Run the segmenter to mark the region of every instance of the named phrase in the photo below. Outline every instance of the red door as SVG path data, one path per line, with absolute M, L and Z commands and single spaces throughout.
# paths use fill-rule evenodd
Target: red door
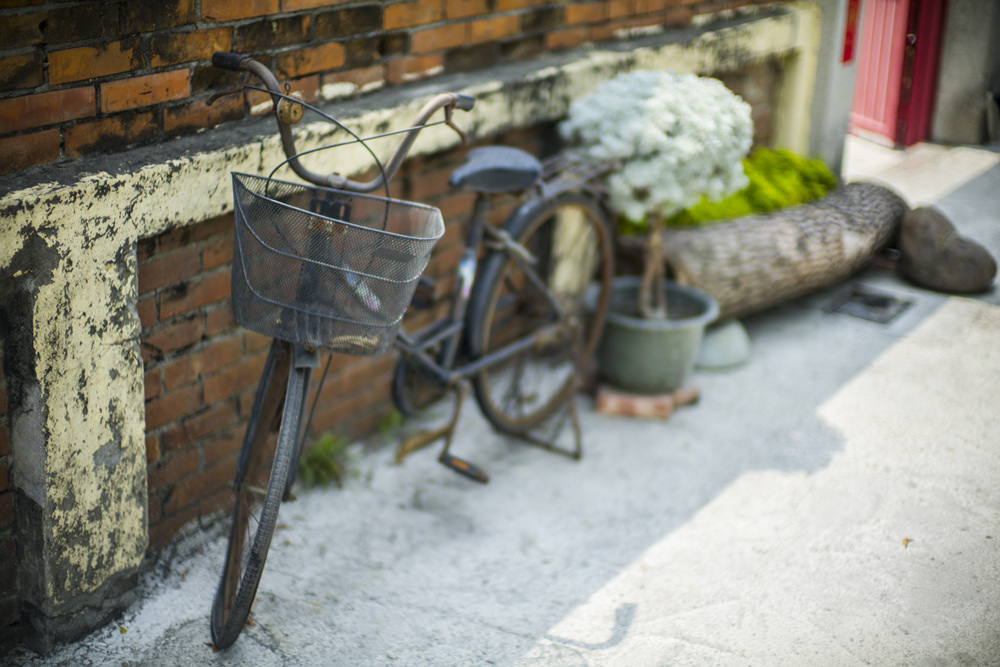
M 852 129 L 875 134 L 896 145 L 910 145 L 928 138 L 931 124 L 946 0 L 866 0 L 863 15 L 861 44 L 851 119 Z

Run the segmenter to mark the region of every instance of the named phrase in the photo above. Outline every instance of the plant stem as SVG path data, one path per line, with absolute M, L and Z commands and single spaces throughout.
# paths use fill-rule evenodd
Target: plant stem
M 667 301 L 663 283 L 664 279 L 664 255 L 663 251 L 662 218 L 658 213 L 650 216 L 644 255 L 644 268 L 639 295 L 639 311 L 645 319 L 667 319 Z

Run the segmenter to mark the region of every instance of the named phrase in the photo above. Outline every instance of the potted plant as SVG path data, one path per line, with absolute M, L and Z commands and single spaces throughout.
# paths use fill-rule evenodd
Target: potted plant
M 572 148 L 597 161 L 614 161 L 618 166 L 606 179 L 611 207 L 628 226 L 645 230 L 642 277 L 628 276 L 619 278 L 613 288 L 605 335 L 597 354 L 601 376 L 621 388 L 638 393 L 667 393 L 680 387 L 690 374 L 705 325 L 715 319 L 719 310 L 709 295 L 664 279 L 663 221 L 704 200 L 715 201 L 743 188 L 748 183 L 741 164 L 751 146 L 753 130 L 749 106 L 716 79 L 654 71 L 636 71 L 616 76 L 571 105 L 568 117 L 560 126 L 561 135 Z

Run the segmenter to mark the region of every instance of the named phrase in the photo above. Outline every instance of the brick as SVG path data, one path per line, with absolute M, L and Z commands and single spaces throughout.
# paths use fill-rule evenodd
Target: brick
M 156 252 L 157 244 L 157 238 L 144 238 L 137 241 L 136 255 L 139 262 L 149 259 Z
M 172 391 L 180 387 L 195 381 L 200 377 L 200 362 L 198 354 L 189 354 L 164 365 L 162 369 L 163 381 L 163 386 L 166 391 Z
M 345 61 L 345 65 L 354 68 L 368 66 L 381 59 L 381 48 L 382 40 L 380 36 L 374 36 L 354 39 L 346 43 Z
M 6 491 L 9 487 L 9 466 L 8 462 L 4 460 L 0 460 L 0 492 Z
M 458 19 L 487 14 L 490 10 L 490 2 L 487 0 L 447 0 L 445 7 L 445 15 L 447 19 Z
M 497 59 L 495 44 L 491 43 L 485 43 L 465 48 L 457 49 L 450 51 L 445 55 L 444 62 L 445 71 L 449 73 L 463 72 L 486 68 L 495 63 Z
M 249 53 L 305 43 L 309 40 L 309 35 L 311 23 L 311 15 L 298 15 L 288 17 L 267 19 L 237 26 L 233 41 L 235 53 Z
M 388 30 L 418 26 L 439 21 L 442 17 L 441 0 L 419 0 L 415 2 L 401 2 L 384 8 L 383 29 Z
M 585 3 L 576 3 L 567 5 L 565 12 L 565 21 L 567 25 L 575 25 L 581 23 L 592 23 L 604 20 L 606 7 L 605 3 L 601 2 L 587 2 Z
M 409 33 L 405 31 L 391 33 L 383 33 L 381 37 L 380 50 L 381 55 L 385 58 L 389 58 L 395 56 L 405 56 L 409 51 Z
M 144 375 L 144 400 L 148 401 L 160 395 L 163 389 L 162 379 L 163 374 L 160 368 L 146 371 Z
M 503 12 L 538 6 L 544 4 L 545 0 L 498 0 L 496 11 Z
M 97 4 L 81 8 L 49 10 L 3 17 L 0 23 L 0 42 L 4 49 L 12 49 L 26 46 L 39 45 L 51 46 L 63 43 L 97 38 L 102 35 L 102 21 L 100 8 Z
M 198 224 L 177 228 L 161 235 L 159 239 L 160 250 L 164 253 L 188 244 L 203 241 L 216 235 L 231 232 L 233 228 L 233 214 L 229 213 Z
M 345 48 L 342 43 L 332 42 L 320 46 L 281 53 L 276 56 L 276 68 L 279 77 L 293 78 L 334 69 L 342 66 L 345 62 Z
M 249 354 L 269 347 L 271 343 L 272 339 L 265 335 L 250 331 L 244 331 L 244 353 Z
M 442 55 L 424 55 L 422 56 L 415 56 L 394 60 L 388 63 L 387 76 L 388 81 L 393 84 L 400 84 L 425 78 L 439 74 L 444 71 L 444 63 Z
M 80 47 L 49 52 L 49 82 L 53 85 L 75 82 L 87 79 L 103 77 L 142 68 L 144 63 L 141 45 L 138 39 L 134 38 L 95 46 Z
M 621 18 L 631 16 L 635 13 L 634 4 L 634 0 L 611 0 L 608 5 L 608 17 L 612 19 Z
M 201 318 L 192 316 L 178 322 L 163 326 L 152 331 L 144 331 L 142 337 L 142 355 L 145 363 L 154 358 L 162 359 L 164 354 L 190 346 L 200 340 L 203 328 Z
M 334 5 L 343 4 L 350 0 L 282 0 L 281 6 L 283 11 L 287 12 L 333 6 Z
M 5 424 L 0 424 L 0 456 L 5 456 L 11 453 L 8 426 Z
M 225 333 L 230 332 L 237 328 L 237 324 L 235 320 L 231 306 L 229 304 L 207 311 L 205 317 L 205 335 L 212 337 Z
M 165 394 L 145 404 L 146 430 L 153 429 L 177 420 L 191 413 L 200 407 L 201 386 L 195 385 L 171 393 Z
M 88 86 L 22 96 L 0 100 L 0 135 L 26 129 L 94 116 L 96 112 L 96 94 L 93 86 Z
M 465 44 L 467 35 L 467 25 L 463 23 L 452 23 L 438 27 L 414 32 L 411 38 L 411 52 L 416 55 L 434 52 L 457 47 Z
M 234 238 L 231 234 L 213 240 L 205 246 L 202 252 L 202 265 L 205 271 L 230 263 L 232 259 Z
M 211 29 L 197 29 L 190 32 L 155 35 L 150 38 L 151 64 L 154 67 L 162 67 L 189 62 L 210 59 L 213 53 L 217 51 L 232 51 L 233 30 L 230 26 Z
M 187 246 L 177 251 L 168 253 L 162 253 L 150 260 L 139 264 L 138 269 L 138 290 L 140 294 L 160 288 L 189 278 L 198 273 L 201 267 L 201 257 L 200 248 L 193 246 Z
M 545 44 L 547 49 L 553 51 L 567 49 L 578 46 L 586 41 L 587 37 L 587 32 L 585 28 L 578 28 L 574 29 L 555 31 L 545 35 Z
M 139 316 L 141 328 L 145 329 L 153 325 L 157 319 L 157 307 L 155 297 L 148 297 L 150 298 L 140 299 L 137 304 L 137 311 Z
M 280 11 L 279 0 L 244 0 L 240 2 L 234 2 L 230 0 L 202 0 L 202 18 L 207 21 L 231 21 L 241 19 L 275 14 Z
M 203 384 L 205 405 L 210 405 L 255 385 L 260 378 L 267 355 L 261 354 L 254 357 L 249 358 L 206 379 Z
M 44 81 L 44 52 L 40 50 L 35 50 L 29 53 L 19 54 L 0 58 L 0 89 L 7 91 L 31 88 L 42 85 Z
M 98 152 L 121 150 L 131 145 L 151 142 L 160 135 L 159 125 L 153 112 L 131 112 L 116 115 L 89 122 L 79 123 L 65 130 L 65 144 L 64 149 L 67 155 L 76 156 Z
M 147 435 L 145 439 L 147 464 L 152 463 L 158 460 L 160 455 L 159 448 L 159 438 L 155 435 Z
M 122 34 L 146 33 L 169 28 L 175 28 L 194 23 L 196 19 L 195 0 L 158 0 L 154 2 L 123 2 L 118 5 L 118 23 Z
M 234 466 L 223 463 L 210 468 L 204 472 L 195 475 L 177 484 L 168 494 L 164 502 L 163 511 L 165 516 L 170 516 L 197 502 L 202 498 L 225 488 L 234 477 Z
M 234 336 L 207 346 L 197 353 L 186 356 L 164 366 L 164 386 L 167 391 L 171 391 L 183 385 L 194 381 L 199 378 L 216 372 L 222 368 L 238 361 L 242 353 L 242 342 L 239 337 Z
M 228 299 L 230 295 L 230 273 L 225 271 L 181 283 L 160 295 L 160 318 L 167 319 L 191 311 L 205 305 Z
M 229 429 L 207 440 L 204 445 L 203 450 L 203 458 L 206 466 L 212 465 L 238 452 L 242 448 L 244 434 L 247 426 L 244 424 L 237 428 Z
M 175 136 L 179 134 L 188 134 L 196 130 L 212 127 L 222 123 L 243 118 L 243 100 L 238 97 L 223 97 L 210 106 L 202 99 L 177 108 L 163 110 L 163 131 L 168 136 Z
M 150 490 L 158 490 L 175 483 L 193 474 L 197 471 L 199 460 L 199 452 L 195 449 L 176 453 L 168 458 L 159 460 L 155 465 L 149 467 L 147 471 L 147 483 Z
M 7 414 L 8 410 L 8 402 L 6 382 L 0 385 L 0 414 Z
M 499 40 L 517 34 L 519 30 L 519 18 L 514 13 L 471 22 L 469 26 L 469 43 L 474 45 L 480 43 Z
M 332 40 L 382 31 L 382 7 L 376 3 L 357 7 L 341 9 L 317 14 L 314 21 L 314 36 L 317 41 Z
M 150 548 L 153 549 L 163 546 L 172 538 L 187 524 L 198 519 L 198 509 L 195 505 L 175 515 L 161 520 L 154 525 L 150 525 Z
M 59 157 L 61 140 L 59 130 L 51 129 L 39 132 L 4 138 L 0 138 L 0 174 L 50 162 Z
M 238 362 L 242 356 L 243 342 L 240 336 L 233 336 L 215 341 L 200 352 L 202 375 L 210 375 L 229 365 Z
M 563 12 L 562 8 L 552 7 L 549 7 L 526 13 L 521 16 L 521 26 L 523 31 L 527 33 L 552 30 L 561 27 L 563 20 Z
M 104 113 L 110 113 L 182 99 L 189 97 L 191 92 L 190 73 L 185 68 L 125 79 L 101 84 L 101 108 Z

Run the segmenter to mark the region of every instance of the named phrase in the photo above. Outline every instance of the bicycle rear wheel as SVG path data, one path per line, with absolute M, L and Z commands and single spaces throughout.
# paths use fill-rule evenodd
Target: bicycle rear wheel
M 211 634 L 215 646 L 220 649 L 226 648 L 234 643 L 246 623 L 261 576 L 275 526 L 279 506 L 286 487 L 288 470 L 296 449 L 307 369 L 296 369 L 292 362 L 291 344 L 276 339 L 272 344 L 256 394 L 238 462 L 234 486 L 236 498 L 223 572 L 214 600 L 211 617 Z M 278 436 L 271 456 L 271 437 L 277 430 Z
M 516 354 L 491 365 L 473 378 L 477 400 L 486 418 L 501 431 L 522 434 L 544 422 L 566 402 L 576 388 L 576 355 L 585 362 L 593 356 L 603 327 L 611 287 L 613 257 L 608 222 L 602 209 L 592 198 L 572 191 L 549 200 L 532 200 L 516 210 L 504 225 L 506 231 L 532 254 L 534 265 L 526 267 L 505 250 L 492 251 L 483 261 L 469 303 L 466 341 L 471 359 L 483 357 L 518 341 L 532 340 L 532 344 Z M 584 312 L 584 292 L 595 283 L 597 292 L 594 312 Z

